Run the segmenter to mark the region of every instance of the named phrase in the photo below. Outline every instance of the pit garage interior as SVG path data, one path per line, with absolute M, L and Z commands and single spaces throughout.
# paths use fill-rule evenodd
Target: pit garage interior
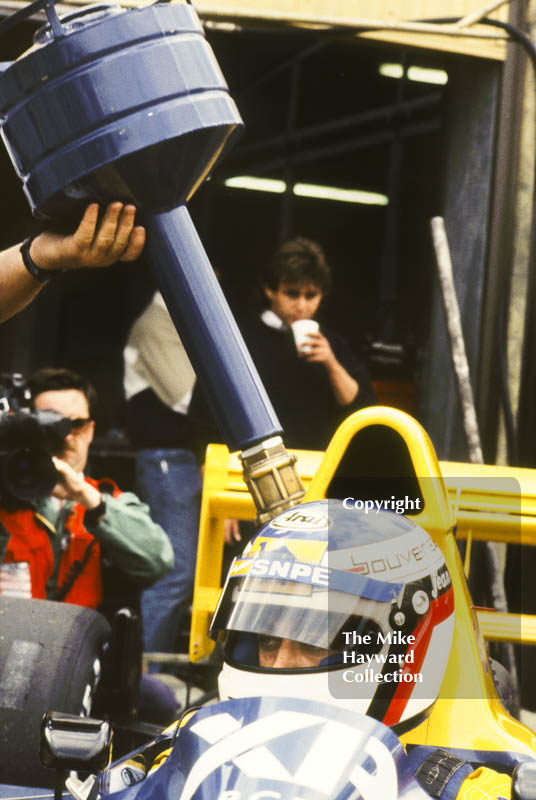
M 231 307 L 238 316 L 255 298 L 255 273 L 282 241 L 299 234 L 313 239 L 324 247 L 334 271 L 334 288 L 321 314 L 325 323 L 341 332 L 355 349 L 365 353 L 382 401 L 413 412 L 428 430 L 440 457 L 464 461 L 467 456 L 434 264 L 429 222 L 435 214 L 445 217 L 487 461 L 494 458 L 497 438 L 498 402 L 495 386 L 497 321 L 508 275 L 508 248 L 515 141 L 515 99 L 501 87 L 520 73 L 519 55 L 505 61 L 505 41 L 365 31 L 361 26 L 300 24 L 290 9 L 263 15 L 260 3 L 236 5 L 230 10 L 221 2 L 213 15 L 196 4 L 215 54 L 246 124 L 246 131 L 193 199 L 189 207 L 213 266 L 218 270 Z M 142 259 L 135 265 L 119 265 L 95 274 L 68 274 L 48 286 L 31 306 L 0 328 L 0 370 L 28 373 L 43 365 L 65 365 L 91 377 L 101 397 L 96 451 L 109 452 L 123 424 L 122 351 L 129 328 L 156 286 Z M 6 247 L 39 229 L 40 221 L 32 221 L 20 183 L 4 150 L 0 152 L 1 247 Z M 480 4 L 421 2 L 418 14 L 397 2 L 396 19 L 462 16 Z M 43 22 L 36 18 L 1 37 L 2 61 L 9 61 L 28 48 L 34 30 Z M 293 3 L 293 8 L 328 10 L 328 3 Z M 4 16 L 22 6 L 14 2 L 0 6 Z M 491 16 L 508 20 L 504 6 Z

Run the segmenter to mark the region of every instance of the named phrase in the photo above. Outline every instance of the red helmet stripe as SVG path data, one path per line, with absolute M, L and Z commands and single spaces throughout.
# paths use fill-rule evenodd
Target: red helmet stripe
M 415 643 L 408 648 L 408 653 L 414 651 L 414 662 L 405 664 L 402 670 L 402 674 L 415 674 L 419 673 L 427 653 L 434 628 L 449 617 L 454 612 L 454 596 L 452 586 L 448 590 L 432 601 L 430 609 L 419 626 L 412 632 L 416 639 Z M 412 682 L 399 682 L 383 721 L 384 725 L 391 726 L 398 722 L 401 718 L 416 684 Z

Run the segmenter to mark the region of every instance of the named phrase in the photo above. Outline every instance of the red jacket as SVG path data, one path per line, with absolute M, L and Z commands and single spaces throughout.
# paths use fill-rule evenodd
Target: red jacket
M 56 535 L 53 525 L 32 509 L 9 512 L 0 509 L 0 521 L 10 534 L 10 538 L 3 563 L 24 562 L 29 563 L 32 591 L 32 597 L 46 599 L 46 585 L 54 570 L 54 556 L 51 544 L 51 538 Z M 63 599 L 69 603 L 95 608 L 100 605 L 102 598 L 101 561 L 100 544 L 84 527 L 84 516 L 87 510 L 77 502 L 73 507 L 65 523 L 65 528 L 70 534 L 67 548 L 62 552 L 57 582 L 59 589 L 68 578 L 70 570 L 76 562 L 87 560 L 72 586 Z M 113 489 L 113 496 L 119 495 L 120 491 L 114 482 L 108 479 L 97 481 L 86 477 L 87 482 L 99 489 L 102 485 Z

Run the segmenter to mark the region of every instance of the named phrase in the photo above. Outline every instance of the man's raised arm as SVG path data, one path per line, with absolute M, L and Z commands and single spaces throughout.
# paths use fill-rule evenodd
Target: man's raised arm
M 99 208 L 97 204 L 89 204 L 77 229 L 73 234 L 63 235 L 51 232 L 45 232 L 12 247 L 0 253 L 0 322 L 7 319 L 30 303 L 49 279 L 60 271 L 84 268 L 106 267 L 118 261 L 132 261 L 137 259 L 141 253 L 145 242 L 145 229 L 135 225 L 135 206 L 115 202 L 108 205 L 102 219 L 98 219 Z

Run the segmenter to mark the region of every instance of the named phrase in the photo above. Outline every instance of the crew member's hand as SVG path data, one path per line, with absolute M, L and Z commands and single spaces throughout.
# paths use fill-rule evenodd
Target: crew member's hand
M 36 237 L 31 244 L 30 254 L 36 265 L 45 270 L 66 270 L 83 268 L 106 267 L 118 261 L 132 261 L 138 258 L 142 251 L 145 241 L 145 228 L 134 225 L 136 210 L 135 206 L 115 202 L 108 205 L 102 219 L 98 222 L 99 205 L 95 203 L 88 206 L 76 231 L 71 235 L 65 236 L 50 232 L 45 232 Z
M 224 521 L 224 540 L 225 544 L 229 545 L 233 544 L 242 540 L 239 527 L 239 523 L 237 519 L 226 518 Z
M 71 500 L 79 503 L 89 510 L 98 507 L 102 500 L 99 490 L 95 487 L 85 481 L 83 475 L 77 472 L 65 461 L 57 457 L 52 457 L 54 465 L 60 474 L 61 478 L 52 491 L 52 495 L 62 500 Z
M 325 336 L 320 332 L 306 334 L 308 337 L 307 346 L 311 348 L 298 354 L 308 362 L 321 363 L 328 367 L 335 363 L 336 359 L 329 342 Z

